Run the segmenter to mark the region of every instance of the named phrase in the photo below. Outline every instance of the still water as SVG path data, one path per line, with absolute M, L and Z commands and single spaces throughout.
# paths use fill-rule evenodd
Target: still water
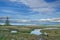
M 31 31 L 30 35 L 31 34 L 39 35 L 42 34 L 41 31 L 41 29 L 33 29 L 35 30 Z

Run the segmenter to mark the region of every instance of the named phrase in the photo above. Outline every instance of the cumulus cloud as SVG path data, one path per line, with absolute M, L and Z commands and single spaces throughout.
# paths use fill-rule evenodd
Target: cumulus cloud
M 50 7 L 54 6 L 54 8 L 57 4 L 58 6 L 60 2 L 60 0 L 55 1 L 57 2 L 48 3 L 44 0 L 11 0 L 9 1 L 14 1 L 21 2 L 33 8 L 37 8 L 44 7 Z
M 60 0 L 54 1 L 56 2 L 48 3 L 44 0 L 16 0 L 17 2 L 21 2 L 26 5 L 30 7 L 33 11 L 36 11 L 40 13 L 44 12 L 47 13 L 52 13 L 57 10 L 54 8 L 60 5 Z
M 16 0 L 9 0 L 13 2 L 18 1 Z
M 21 20 L 15 19 L 11 19 L 11 21 L 16 22 L 28 23 L 31 22 L 60 22 L 60 18 L 45 18 L 47 19 L 42 19 L 34 20 L 22 19 L 23 20 L 19 19 Z
M 2 9 L 1 11 L 5 13 L 16 15 L 18 16 L 19 14 L 16 13 L 21 13 L 13 10 Z
M 29 25 L 33 26 L 37 24 L 11 24 L 14 25 L 24 25 L 29 26 Z
M 41 19 L 37 21 L 44 22 L 48 22 L 46 21 L 51 22 L 60 22 L 60 18 L 49 18 L 45 19 Z
M 30 22 L 30 20 L 18 20 L 18 22 Z
M 41 13 L 51 13 L 57 10 L 53 9 L 55 8 L 51 8 L 47 7 L 48 8 L 43 8 L 33 9 L 33 10 L 38 12 Z
M 50 16 L 54 16 L 55 14 L 55 16 L 60 14 L 60 12 L 58 13 L 56 9 L 58 9 L 56 8 L 60 6 L 60 0 L 55 1 L 50 3 L 51 2 L 47 2 L 44 0 L 12 0 L 14 1 L 9 0 L 12 2 L 16 2 L 15 1 L 19 3 L 21 2 L 22 3 L 28 6 L 32 9 L 32 13 L 35 12 L 39 12 L 40 14 L 35 15 L 37 14 L 35 14 L 31 16 L 27 16 L 30 18 L 34 18 L 39 19 L 42 17 L 42 18 L 46 18 L 48 16 L 49 17 Z M 53 20 L 49 18 L 50 19 L 42 19 L 40 20 L 47 21 L 55 21 Z M 43 14 L 40 13 L 45 13 L 45 15 Z M 46 16 L 46 14 L 47 14 L 47 15 Z M 58 23 L 58 20 L 57 21 Z
M 6 9 L 0 11 L 2 11 L 8 13 L 17 13 L 15 11 L 11 10 L 4 10 Z

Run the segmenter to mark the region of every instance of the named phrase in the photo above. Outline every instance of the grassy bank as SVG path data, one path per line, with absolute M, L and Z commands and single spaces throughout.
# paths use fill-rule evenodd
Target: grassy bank
M 42 34 L 43 32 L 42 37 L 44 40 L 60 40 L 60 29 L 52 29 L 50 30 L 42 30 Z M 47 35 L 43 34 L 46 33 L 47 33 Z
M 50 28 L 55 28 L 54 26 L 0 26 L 0 40 L 39 40 L 40 38 L 40 37 L 44 40 L 60 40 L 60 29 L 56 29 L 46 30 L 42 30 L 40 31 L 44 34 L 38 36 L 33 34 L 30 34 L 31 31 L 35 29 L 39 29 Z M 12 33 L 10 32 L 14 30 L 18 31 L 16 32 L 18 33 Z M 48 35 L 44 35 L 45 31 Z M 56 27 L 57 28 L 60 28 L 60 27 Z

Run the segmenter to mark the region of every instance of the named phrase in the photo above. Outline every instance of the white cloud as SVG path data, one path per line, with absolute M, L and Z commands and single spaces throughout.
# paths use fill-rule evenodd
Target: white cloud
M 44 12 L 47 13 L 52 13 L 57 10 L 54 8 L 60 5 L 60 1 L 58 0 L 56 2 L 48 3 L 43 0 L 16 0 L 17 2 L 21 2 L 26 5 L 30 7 L 33 11 L 36 11 L 40 13 Z M 10 1 L 11 1 L 12 0 L 10 0 Z
M 13 24 L 13 23 L 10 25 L 26 25 L 27 26 L 32 25 L 33 26 L 37 24 Z
M 16 0 L 9 0 L 13 2 L 18 1 Z
M 13 13 L 14 14 L 18 13 L 18 12 L 11 10 L 2 9 L 1 11 L 8 13 Z
M 18 22 L 30 22 L 30 20 L 18 20 Z
M 16 0 L 17 2 L 21 2 L 26 5 L 27 5 L 32 8 L 35 8 L 38 7 L 36 8 L 41 7 L 46 7 L 48 4 L 43 0 Z M 12 0 L 10 0 L 10 1 L 11 1 Z
M 27 16 L 22 14 L 25 14 L 23 13 L 18 11 L 6 9 L 4 9 L 0 10 L 8 15 L 6 16 L 10 16 L 12 19 L 12 17 L 17 16 L 14 18 L 23 19 L 32 18 L 32 15 L 27 15 Z M 31 13 L 33 12 L 28 12 Z M 13 15 L 14 15 L 15 16 L 13 16 Z
M 9 14 L 8 16 L 12 17 L 12 15 L 17 16 L 18 18 L 24 18 L 25 16 L 23 16 L 20 14 L 22 12 L 14 11 L 14 10 L 7 10 L 7 9 L 3 9 L 1 10 L 2 12 Z M 11 14 L 11 15 L 10 15 Z M 21 17 L 20 17 L 21 16 Z
M 32 10 L 37 11 L 41 13 L 50 13 L 56 11 L 54 8 L 52 8 L 46 7 L 48 8 L 44 8 L 34 9 Z
M 60 18 L 47 18 L 45 19 L 40 19 L 34 20 L 22 19 L 23 20 L 19 19 L 11 19 L 11 21 L 20 22 L 26 23 L 27 21 L 27 23 L 32 22 L 60 22 Z
M 42 7 L 48 5 L 47 3 L 46 3 L 42 0 L 20 0 L 20 2 L 22 2 L 27 5 L 33 8 L 36 7 Z M 44 4 L 45 4 L 45 5 L 44 6 Z
M 41 19 L 37 21 L 44 22 L 48 22 L 46 21 L 51 22 L 60 22 L 60 18 L 49 18 L 45 19 Z

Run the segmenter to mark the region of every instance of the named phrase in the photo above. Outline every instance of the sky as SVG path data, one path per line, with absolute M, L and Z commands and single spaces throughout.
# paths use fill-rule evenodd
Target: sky
M 26 22 L 39 21 L 39 22 L 43 21 L 47 21 L 47 20 L 51 22 L 51 21 L 56 22 L 60 22 L 60 0 L 0 0 L 0 17 L 1 17 L 5 16 L 3 17 L 9 16 L 11 20 L 14 20 L 18 22 Z

